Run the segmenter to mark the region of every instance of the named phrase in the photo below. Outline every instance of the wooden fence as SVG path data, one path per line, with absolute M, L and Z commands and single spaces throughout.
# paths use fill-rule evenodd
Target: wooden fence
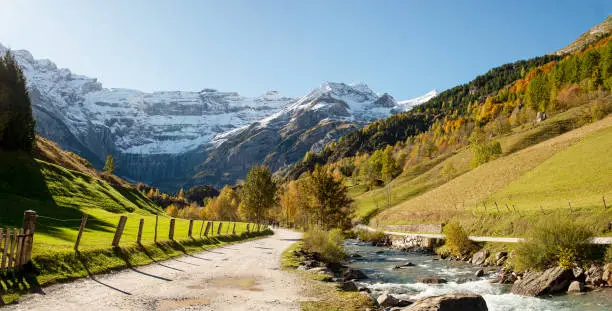
M 0 271 L 5 273 L 19 270 L 31 260 L 31 255 L 35 228 L 36 212 L 28 210 L 24 212 L 23 228 L 12 228 L 8 227 L 4 228 L 0 228 Z

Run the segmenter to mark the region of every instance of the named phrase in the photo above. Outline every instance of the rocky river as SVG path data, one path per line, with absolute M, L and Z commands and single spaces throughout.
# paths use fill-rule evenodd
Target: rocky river
M 358 285 L 368 287 L 372 292 L 374 297 L 385 292 L 401 299 L 414 300 L 431 296 L 458 293 L 468 293 L 482 295 L 487 303 L 488 309 L 493 311 L 534 310 L 540 311 L 573 310 L 612 310 L 612 290 L 606 289 L 598 289 L 585 293 L 577 293 L 547 296 L 538 298 L 517 295 L 509 293 L 511 285 L 493 284 L 489 282 L 497 277 L 495 268 L 485 269 L 485 275 L 476 278 L 476 273 L 480 268 L 465 262 L 440 260 L 435 256 L 408 252 L 392 249 L 372 246 L 368 243 L 363 243 L 356 240 L 347 240 L 344 245 L 350 254 L 358 254 L 352 260 L 349 266 L 363 271 L 369 278 L 360 281 Z M 433 277 L 445 279 L 448 283 L 438 284 L 426 284 L 414 282 L 418 277 Z M 415 265 L 397 269 L 393 267 L 409 262 Z

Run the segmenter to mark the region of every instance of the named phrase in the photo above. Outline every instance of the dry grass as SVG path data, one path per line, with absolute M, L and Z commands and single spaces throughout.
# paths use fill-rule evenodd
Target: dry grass
M 497 212 L 492 198 L 499 200 L 501 210 L 505 210 L 505 201 L 500 199 L 502 191 L 514 182 L 518 181 L 526 174 L 557 154 L 577 144 L 576 150 L 571 151 L 571 155 L 582 164 L 591 161 L 588 167 L 597 167 L 597 163 L 605 162 L 604 168 L 610 164 L 609 153 L 598 151 L 600 158 L 579 158 L 583 154 L 589 154 L 583 150 L 586 146 L 577 143 L 585 137 L 596 132 L 612 127 L 612 116 L 513 153 L 483 165 L 419 196 L 415 197 L 384 211 L 377 216 L 374 221 L 385 224 L 420 223 L 442 222 L 457 217 L 468 217 L 485 213 L 483 203 L 488 202 L 487 213 Z M 537 127 L 502 138 L 501 142 L 504 150 L 519 143 L 522 137 L 534 137 L 533 133 L 540 131 Z M 529 187 L 534 188 L 540 187 L 551 196 L 564 197 L 566 192 L 547 189 L 541 184 L 535 184 L 531 183 Z M 598 183 L 608 189 L 612 189 L 607 173 Z M 591 187 L 586 176 L 583 183 L 585 190 Z M 602 145 L 596 137 L 591 145 Z M 573 180 L 571 176 L 563 176 L 567 183 Z M 599 201 L 603 193 L 599 193 L 597 196 Z M 562 177 L 553 175 L 549 178 L 557 178 Z M 561 206 L 551 206 L 548 208 L 557 208 Z M 554 173 L 554 168 L 547 170 Z M 553 119 L 548 122 L 554 122 L 559 121 Z M 529 197 L 528 192 L 524 197 Z

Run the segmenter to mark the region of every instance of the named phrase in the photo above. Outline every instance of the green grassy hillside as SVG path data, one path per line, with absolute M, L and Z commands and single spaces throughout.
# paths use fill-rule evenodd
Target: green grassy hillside
M 572 204 L 574 217 L 588 219 L 598 232 L 605 234 L 608 222 L 612 219 L 612 208 L 603 211 L 602 195 L 612 200 L 611 150 L 612 142 L 612 117 L 566 132 L 582 124 L 583 108 L 579 107 L 558 115 L 538 125 L 515 129 L 512 133 L 501 138 L 504 156 L 471 170 L 470 165 L 471 150 L 464 149 L 449 157 L 431 163 L 436 165 L 419 173 L 416 177 L 409 175 L 400 177 L 393 182 L 392 207 L 377 214 L 371 221 L 377 224 L 438 223 L 458 218 L 472 228 L 472 232 L 492 234 L 520 234 L 524 228 L 520 223 L 527 222 L 532 217 L 541 217 L 554 211 L 569 212 L 568 200 Z M 385 195 L 384 188 L 355 196 L 359 215 L 365 217 L 384 205 Z M 447 182 L 440 172 L 448 162 L 452 162 L 457 172 L 455 178 Z

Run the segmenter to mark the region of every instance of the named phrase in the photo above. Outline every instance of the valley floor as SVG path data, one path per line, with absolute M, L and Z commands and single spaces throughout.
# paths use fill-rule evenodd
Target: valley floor
M 8 306 L 2 310 L 169 310 L 186 308 L 190 310 L 300 310 L 299 303 L 302 283 L 298 277 L 280 269 L 280 257 L 283 251 L 300 238 L 300 233 L 280 229 L 273 236 L 238 244 L 233 244 L 141 267 L 127 269 L 121 272 L 98 276 L 69 283 L 50 286 L 42 289 L 42 293 L 29 295 L 22 298 L 19 304 Z

